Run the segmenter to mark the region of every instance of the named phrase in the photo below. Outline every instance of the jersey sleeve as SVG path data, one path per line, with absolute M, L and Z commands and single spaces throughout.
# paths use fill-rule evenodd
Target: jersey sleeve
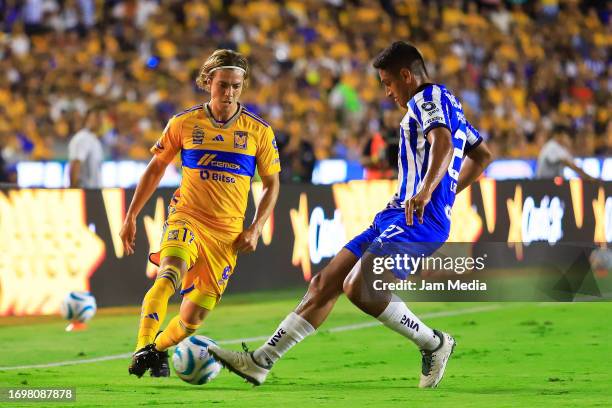
M 555 143 L 550 146 L 548 154 L 548 162 L 552 164 L 556 164 L 565 160 L 572 160 L 572 156 L 565 148 L 560 145 Z
M 451 130 L 451 126 L 450 119 L 445 115 L 443 97 L 440 92 L 420 92 L 415 98 L 415 103 L 414 108 L 417 120 L 419 121 L 423 130 L 423 134 L 426 135 L 431 130 L 437 127 L 445 127 Z
M 470 123 L 466 121 L 466 142 L 464 150 L 466 153 L 475 148 L 483 141 L 482 137 L 479 133 L 476 128 L 473 127 Z
M 171 163 L 182 147 L 181 134 L 181 121 L 174 117 L 169 120 L 169 121 L 161 136 L 150 150 L 155 155 L 164 162 L 167 163 Z
M 83 162 L 87 158 L 88 150 L 87 145 L 87 141 L 83 138 L 80 133 L 73 137 L 73 139 L 69 142 L 68 149 L 68 161 L 79 161 Z
M 271 127 L 267 127 L 263 134 L 257 149 L 256 158 L 259 176 L 264 176 L 271 175 L 280 172 L 280 162 L 278 149 L 275 137 Z

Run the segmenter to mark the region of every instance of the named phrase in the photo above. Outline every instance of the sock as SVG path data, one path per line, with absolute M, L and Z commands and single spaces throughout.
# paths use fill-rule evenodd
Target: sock
M 420 349 L 433 350 L 439 346 L 440 340 L 435 334 L 432 329 L 427 326 L 415 315 L 408 309 L 406 305 L 398 296 L 394 294 L 390 302 L 386 308 L 377 319 L 383 323 L 387 327 L 391 329 L 414 342 Z
M 155 348 L 159 351 L 164 351 L 170 347 L 175 345 L 195 332 L 200 325 L 200 324 L 195 325 L 186 323 L 179 318 L 181 317 L 177 315 L 172 319 L 168 325 L 155 341 Z
M 177 270 L 170 268 L 161 273 L 147 293 L 143 301 L 141 317 L 138 334 L 136 351 L 147 345 L 152 343 L 161 325 L 165 318 L 169 299 L 175 291 L 176 283 L 178 280 L 176 277 L 180 276 Z
M 253 356 L 256 362 L 265 367 L 270 366 L 284 355 L 287 351 L 306 337 L 316 331 L 309 322 L 293 311 L 283 320 L 274 333 L 264 344 L 254 351 Z

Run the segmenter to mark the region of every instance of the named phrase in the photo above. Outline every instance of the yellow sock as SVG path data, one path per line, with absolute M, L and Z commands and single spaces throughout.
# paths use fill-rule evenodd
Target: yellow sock
M 183 322 L 177 314 L 170 322 L 163 332 L 158 337 L 155 342 L 155 348 L 160 351 L 164 351 L 168 348 L 179 343 L 181 341 L 195 332 L 200 325 L 200 324 L 195 325 Z
M 164 271 L 160 273 L 158 278 L 145 296 L 142 307 L 142 311 L 138 334 L 138 338 L 136 351 L 147 345 L 152 343 L 161 325 L 165 318 L 169 299 L 175 291 L 176 285 L 181 272 L 173 267 L 166 267 Z

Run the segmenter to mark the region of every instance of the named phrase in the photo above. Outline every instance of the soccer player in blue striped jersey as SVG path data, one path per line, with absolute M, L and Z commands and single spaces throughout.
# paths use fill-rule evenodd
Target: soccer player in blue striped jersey
M 415 256 L 429 256 L 449 238 L 451 211 L 456 195 L 477 179 L 491 160 L 491 154 L 479 134 L 466 119 L 460 103 L 447 88 L 430 80 L 421 53 L 413 46 L 404 42 L 395 42 L 378 56 L 374 63 L 386 92 L 406 113 L 399 126 L 400 140 L 398 163 L 398 189 L 385 209 L 376 215 L 370 227 L 350 241 L 310 283 L 307 293 L 296 309 L 287 316 L 268 340 L 253 352 L 234 352 L 215 346 L 209 349 L 229 369 L 256 385 L 263 383 L 273 364 L 292 347 L 317 329 L 330 313 L 339 295 L 344 293 L 358 308 L 376 318 L 389 328 L 410 340 L 422 351 L 422 366 L 419 388 L 435 388 L 441 380 L 456 342 L 449 334 L 430 328 L 413 313 L 404 302 L 391 292 L 374 290 L 372 285 L 373 271 L 368 267 L 378 255 L 395 255 L 388 252 L 390 248 Z M 391 271 L 397 278 L 405 279 L 410 271 L 395 268 Z

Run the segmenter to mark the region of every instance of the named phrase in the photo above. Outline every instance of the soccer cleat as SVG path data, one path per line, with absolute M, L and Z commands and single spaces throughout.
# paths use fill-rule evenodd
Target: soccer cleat
M 265 367 L 255 361 L 252 351 L 251 353 L 243 342 L 243 349 L 246 351 L 240 352 L 232 351 L 223 349 L 214 344 L 209 346 L 208 350 L 223 366 L 256 386 L 258 386 L 264 383 L 271 368 L 271 366 Z
M 169 356 L 167 351 L 159 351 L 155 350 L 158 355 L 158 361 L 150 367 L 150 373 L 151 377 L 170 377 Z
M 155 348 L 154 344 L 150 344 L 137 351 L 133 354 L 131 363 L 128 369 L 129 374 L 135 375 L 139 378 L 143 376 L 146 371 L 150 368 L 159 364 L 159 352 Z
M 155 349 L 158 355 L 158 361 L 150 367 L 150 373 L 151 377 L 170 377 L 170 371 L 168 359 L 169 359 L 168 352 L 166 351 L 159 351 Z M 159 331 L 155 337 L 155 341 L 163 331 Z
M 433 331 L 441 340 L 440 344 L 434 351 L 421 350 L 422 358 L 422 373 L 419 384 L 419 388 L 435 388 L 440 382 L 444 374 L 447 363 L 454 350 L 456 343 L 455 339 L 446 333 L 435 330 Z

